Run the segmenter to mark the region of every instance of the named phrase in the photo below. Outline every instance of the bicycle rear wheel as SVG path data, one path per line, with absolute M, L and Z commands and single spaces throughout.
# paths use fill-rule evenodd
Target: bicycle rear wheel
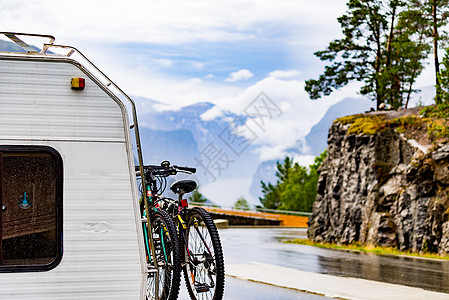
M 156 256 L 158 263 L 159 277 L 158 279 L 153 265 L 147 227 L 144 223 L 144 235 L 147 261 L 148 271 L 146 297 L 147 300 L 175 300 L 178 298 L 181 276 L 181 255 L 176 228 L 172 220 L 165 211 L 152 211 L 150 220 L 152 227 L 152 233 Z M 158 284 L 158 295 L 156 295 L 156 284 Z
M 190 297 L 194 300 L 219 300 L 223 299 L 225 278 L 224 271 L 224 261 L 221 243 L 217 229 L 208 212 L 201 208 L 194 208 L 189 211 L 187 218 L 187 227 L 185 232 L 186 242 L 185 256 L 187 264 L 183 268 L 185 280 Z

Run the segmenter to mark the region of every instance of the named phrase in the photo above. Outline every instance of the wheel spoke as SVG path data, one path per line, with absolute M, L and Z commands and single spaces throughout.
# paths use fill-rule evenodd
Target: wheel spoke
M 176 299 L 179 291 L 181 263 L 180 262 L 180 253 L 175 225 L 167 214 L 161 211 L 155 211 L 150 219 L 152 227 L 152 234 L 159 274 L 159 279 L 156 283 L 156 275 L 154 272 L 148 274 L 146 296 L 147 300 Z M 155 295 L 156 285 L 158 285 L 158 295 Z
M 203 209 L 194 208 L 188 216 L 186 234 L 186 242 L 189 252 L 190 263 L 185 268 L 186 274 L 192 274 L 195 276 L 185 276 L 190 296 L 194 300 L 210 299 L 221 300 L 223 296 L 224 286 L 224 265 L 222 252 L 217 230 L 210 216 Z M 216 255 L 217 248 L 219 252 L 219 256 Z

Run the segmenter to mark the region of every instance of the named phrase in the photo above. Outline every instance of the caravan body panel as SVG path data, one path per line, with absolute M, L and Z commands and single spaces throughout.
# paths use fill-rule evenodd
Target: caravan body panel
M 0 145 L 45 146 L 55 149 L 62 158 L 63 169 L 62 226 L 62 259 L 57 265 L 46 271 L 0 272 L 0 299 L 142 299 L 145 274 L 142 247 L 142 237 L 129 127 L 125 106 L 87 71 L 77 63 L 66 59 L 24 56 L 0 56 Z M 83 77 L 86 81 L 86 88 L 80 91 L 71 89 L 72 77 Z

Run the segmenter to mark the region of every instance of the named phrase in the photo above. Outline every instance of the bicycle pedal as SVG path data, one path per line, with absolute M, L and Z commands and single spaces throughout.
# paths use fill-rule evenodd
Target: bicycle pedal
M 157 269 L 153 267 L 148 267 L 147 270 L 148 273 L 157 273 Z
M 160 269 L 160 267 L 164 267 L 168 265 L 166 262 L 160 261 L 159 261 L 157 265 Z M 150 265 L 148 262 L 147 265 L 148 270 L 153 269 L 155 270 L 156 268 L 155 266 L 151 261 Z
M 196 284 L 195 285 L 195 289 L 197 293 L 201 293 L 208 292 L 210 289 L 209 285 L 202 283 L 198 283 Z

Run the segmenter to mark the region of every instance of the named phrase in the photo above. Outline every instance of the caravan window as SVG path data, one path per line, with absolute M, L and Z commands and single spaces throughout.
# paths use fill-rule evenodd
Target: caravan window
M 0 226 L 0 272 L 11 271 L 27 271 L 48 270 L 59 264 L 62 254 L 62 160 L 60 156 L 54 149 L 47 147 L 30 147 L 0 146 L 0 196 L 1 203 Z

